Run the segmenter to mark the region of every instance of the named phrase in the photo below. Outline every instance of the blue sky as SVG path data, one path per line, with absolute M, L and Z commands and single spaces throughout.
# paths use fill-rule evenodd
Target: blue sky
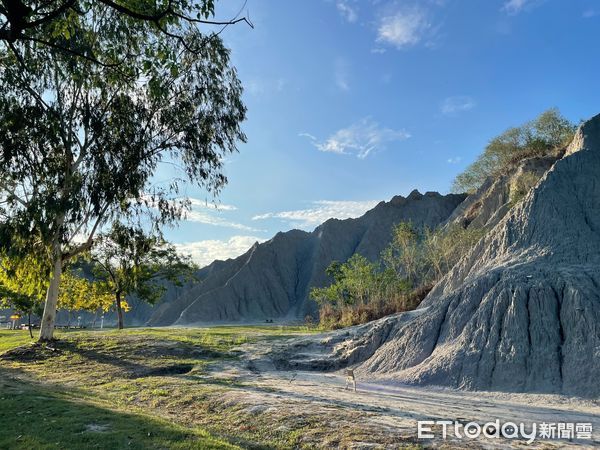
M 165 234 L 201 264 L 242 254 L 254 241 L 270 239 L 276 232 L 297 228 L 311 230 L 328 217 L 357 217 L 380 201 L 414 190 L 448 192 L 453 178 L 481 152 L 488 140 L 508 127 L 522 123 L 550 107 L 556 107 L 575 122 L 600 112 L 600 0 L 303 0 L 248 0 L 245 11 L 256 27 L 252 29 L 242 24 L 227 28 L 222 34 L 245 88 L 244 98 L 249 111 L 244 127 L 249 142 L 239 146 L 240 153 L 227 159 L 225 169 L 230 182 L 218 198 L 222 205 L 217 211 L 204 191 L 190 187 L 186 193 L 195 200 L 193 211 L 179 227 Z M 244 2 L 224 0 L 217 4 L 217 16 L 222 19 L 234 16 Z

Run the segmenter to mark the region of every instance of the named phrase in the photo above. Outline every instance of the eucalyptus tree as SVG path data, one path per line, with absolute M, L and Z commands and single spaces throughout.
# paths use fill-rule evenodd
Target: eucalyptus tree
M 117 313 L 117 323 L 119 330 L 124 328 L 123 308 L 122 303 L 129 296 L 134 295 L 139 299 L 148 303 L 153 304 L 160 299 L 166 290 L 166 282 L 181 286 L 185 282 L 194 280 L 195 266 L 188 257 L 179 255 L 174 246 L 165 241 L 160 234 L 147 232 L 139 227 L 128 227 L 116 221 L 110 231 L 100 237 L 92 253 L 96 278 L 105 282 L 114 297 L 114 306 Z
M 109 67 L 73 57 L 60 50 L 46 47 L 42 51 L 36 42 L 14 43 L 13 50 L 0 53 L 0 247 L 8 250 L 15 239 L 22 241 L 28 252 L 46 257 L 51 262 L 50 279 L 41 326 L 40 340 L 52 339 L 62 269 L 69 261 L 92 248 L 96 234 L 117 219 L 133 223 L 150 222 L 155 230 L 180 218 L 190 204 L 181 194 L 182 183 L 193 183 L 217 195 L 227 181 L 222 169 L 223 156 L 237 150 L 237 143 L 246 139 L 240 127 L 246 111 L 241 99 L 242 87 L 229 59 L 229 53 L 219 38 L 207 40 L 199 32 L 191 32 L 182 44 L 178 36 L 156 35 L 147 42 L 133 42 L 137 56 L 127 66 Z M 161 163 L 177 167 L 177 175 L 165 183 L 154 182 L 154 176 Z M 100 29 L 95 39 L 106 41 L 100 47 L 110 48 L 110 34 Z M 95 15 L 101 16 L 106 12 L 96 7 Z M 191 44 L 197 51 L 187 51 Z
M 246 17 L 239 17 L 245 5 L 245 1 L 239 14 L 229 20 L 215 20 L 215 0 L 209 0 L 0 0 L 0 42 L 10 49 L 16 43 L 36 43 L 36 50 L 44 51 L 50 48 L 102 65 L 115 66 L 136 58 L 137 43 L 151 41 L 157 36 L 175 38 L 189 50 L 193 50 L 196 44 L 190 37 L 190 32 L 199 31 L 200 27 L 216 29 L 211 33 L 205 33 L 209 39 L 218 36 L 224 27 L 241 22 L 254 26 Z M 99 33 L 104 37 L 99 40 L 95 38 Z

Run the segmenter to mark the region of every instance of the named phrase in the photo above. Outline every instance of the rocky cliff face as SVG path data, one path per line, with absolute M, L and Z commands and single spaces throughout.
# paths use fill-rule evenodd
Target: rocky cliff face
M 360 218 L 343 220 L 330 219 L 310 233 L 297 230 L 277 234 L 271 241 L 253 246 L 247 253 L 233 260 L 215 262 L 202 271 L 203 282 L 191 288 L 173 300 L 164 302 L 156 308 L 149 321 L 149 325 L 194 324 L 221 322 L 254 322 L 269 319 L 281 320 L 302 319 L 307 315 L 315 312 L 315 304 L 309 300 L 309 289 L 314 286 L 322 286 L 328 281 L 324 270 L 333 260 L 344 261 L 357 252 L 372 260 L 376 260 L 390 240 L 392 226 L 398 222 L 410 220 L 417 226 L 436 227 L 448 219 L 453 210 L 465 199 L 464 195 L 442 195 L 435 193 L 421 194 L 414 190 L 407 198 L 398 196 L 387 202 L 382 202 Z
M 356 363 L 362 376 L 391 378 L 412 384 L 433 384 L 472 389 L 562 393 L 596 397 L 600 396 L 600 196 L 600 115 L 583 124 L 563 158 L 555 162 L 525 198 L 503 214 L 500 220 L 493 219 L 494 214 L 479 215 L 482 221 L 496 223 L 491 230 L 434 288 L 417 311 L 386 318 L 368 325 L 336 333 L 318 342 L 297 342 L 292 352 L 276 351 L 273 355 L 281 366 L 333 368 Z

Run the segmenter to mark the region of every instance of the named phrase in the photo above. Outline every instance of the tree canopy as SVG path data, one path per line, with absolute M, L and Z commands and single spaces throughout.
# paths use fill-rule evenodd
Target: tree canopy
M 197 52 L 207 41 L 217 37 L 224 27 L 243 21 L 252 27 L 252 23 L 245 17 L 238 17 L 241 12 L 230 20 L 215 20 L 215 0 L 163 0 L 159 1 L 149 0 L 5 0 L 0 2 L 0 41 L 16 52 L 16 46 L 29 45 L 33 51 L 52 49 L 105 66 L 115 66 L 129 64 L 136 61 L 141 54 L 145 57 L 145 63 L 152 65 L 160 60 L 176 63 L 176 55 L 164 51 L 169 49 L 162 44 L 165 39 L 176 41 L 188 51 Z M 217 26 L 222 28 L 206 34 L 202 42 L 190 38 L 191 35 L 202 33 L 200 27 Z
M 152 224 L 155 230 L 180 218 L 190 203 L 180 193 L 182 184 L 191 183 L 217 194 L 227 181 L 222 169 L 223 156 L 237 150 L 237 143 L 246 139 L 239 125 L 245 118 L 246 110 L 241 100 L 242 86 L 229 60 L 229 53 L 219 38 L 206 40 L 198 31 L 182 29 L 186 39 L 184 43 L 174 36 L 161 34 L 146 42 L 137 37 L 129 43 L 132 63 L 124 66 L 108 67 L 38 43 L 16 43 L 8 50 L 0 51 L 0 234 L 0 248 L 9 249 L 16 238 L 22 241 L 27 252 L 47 256 L 52 272 L 42 323 L 41 339 L 51 339 L 62 268 L 74 257 L 90 249 L 97 233 L 115 220 Z M 94 44 L 117 57 L 122 50 L 114 46 L 112 34 L 142 26 L 123 19 L 107 21 L 108 12 L 96 2 L 89 2 L 85 29 L 93 34 Z M 178 168 L 179 175 L 166 183 L 154 183 L 152 178 L 161 163 Z
M 535 119 L 517 127 L 510 128 L 490 141 L 481 155 L 463 172 L 456 177 L 451 190 L 458 193 L 466 192 L 471 193 L 477 190 L 488 177 L 495 177 L 511 166 L 528 157 L 543 156 L 550 155 L 568 144 L 573 137 L 575 126 L 560 114 L 559 110 L 554 108 L 544 112 Z

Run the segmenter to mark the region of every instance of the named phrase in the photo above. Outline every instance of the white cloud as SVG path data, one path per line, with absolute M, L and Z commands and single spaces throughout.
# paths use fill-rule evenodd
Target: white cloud
M 196 198 L 188 198 L 191 207 L 189 211 L 185 211 L 182 220 L 189 222 L 200 223 L 215 226 L 254 232 L 263 231 L 226 219 L 222 214 L 237 210 L 236 206 L 224 204 L 215 204 Z M 156 207 L 152 202 L 150 196 L 147 195 L 142 198 L 149 202 L 149 207 Z M 185 198 L 171 200 L 175 203 L 184 202 Z
M 192 208 L 192 210 L 185 213 L 184 220 L 188 222 L 200 223 L 215 226 L 235 229 L 254 232 L 262 231 L 237 222 L 228 220 L 222 217 L 216 216 L 212 214 Z
M 414 7 L 397 9 L 389 14 L 382 15 L 379 21 L 377 42 L 389 44 L 394 46 L 399 49 L 416 45 L 424 39 L 432 31 L 432 26 L 429 20 L 427 12 L 423 9 L 416 6 L 412 6 Z
M 545 0 L 508 0 L 503 4 L 502 10 L 509 14 L 517 14 L 523 11 L 523 10 L 532 8 L 543 2 Z
M 511 13 L 517 13 L 521 11 L 527 2 L 527 0 L 509 0 L 504 4 L 503 9 L 505 11 Z
M 462 157 L 458 156 L 454 157 L 452 157 L 448 159 L 447 158 L 447 163 L 452 164 L 457 164 L 461 162 L 462 161 Z
M 296 226 L 309 229 L 319 225 L 327 220 L 331 218 L 343 219 L 359 217 L 379 203 L 378 201 L 337 201 L 322 200 L 312 202 L 312 207 L 305 209 L 268 213 L 255 216 L 252 220 L 279 219 L 292 223 Z
M 445 99 L 440 106 L 440 110 L 442 114 L 447 115 L 455 115 L 461 112 L 469 111 L 475 107 L 476 103 L 474 99 L 468 96 L 453 96 Z
M 232 211 L 237 210 L 237 207 L 231 205 L 219 203 L 214 203 L 199 199 L 190 197 L 189 200 L 192 206 L 193 207 L 197 207 L 222 211 Z
M 336 6 L 338 11 L 347 22 L 353 23 L 357 21 L 358 17 L 357 9 L 353 2 L 346 0 L 336 0 Z
M 324 152 L 329 152 L 341 154 L 353 154 L 362 160 L 374 151 L 383 149 L 387 143 L 395 141 L 408 139 L 411 135 L 403 130 L 394 130 L 389 128 L 381 127 L 378 123 L 367 117 L 354 124 L 337 131 L 324 141 L 320 141 L 312 135 L 303 132 L 299 135 L 309 138 L 317 149 Z
M 178 251 L 183 254 L 190 255 L 195 262 L 202 268 L 216 260 L 224 260 L 230 258 L 234 258 L 243 254 L 256 242 L 262 242 L 266 240 L 253 236 L 238 235 L 224 240 L 207 240 L 192 242 L 174 244 Z

